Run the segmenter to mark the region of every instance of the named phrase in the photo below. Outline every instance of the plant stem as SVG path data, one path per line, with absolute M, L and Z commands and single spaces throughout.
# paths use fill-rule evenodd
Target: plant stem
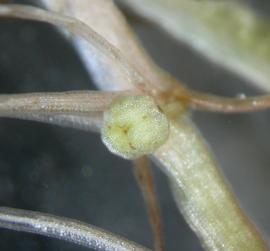
M 43 93 L 11 94 L 0 94 L 0 117 L 17 118 L 41 122 L 79 129 L 97 132 L 99 131 L 103 123 L 103 111 L 108 108 L 114 99 L 128 95 L 140 95 L 140 93 L 134 90 L 132 91 L 102 92 L 103 91 L 73 91 L 65 92 Z
M 132 242 L 88 224 L 62 217 L 59 217 L 47 214 L 24 210 L 2 207 L 0 207 L 0 228 L 5 228 L 13 230 L 38 234 L 72 242 L 92 249 L 106 251 L 150 251 L 150 250 Z
M 183 116 L 176 122 L 171 123 L 171 132 L 169 140 L 154 153 L 154 157 L 162 164 L 163 168 L 170 178 L 172 185 L 176 201 L 180 209 L 190 226 L 200 239 L 206 250 L 217 251 L 263 251 L 268 250 L 264 241 L 254 226 L 240 208 L 238 203 L 230 188 L 228 186 L 215 161 L 211 155 L 207 146 L 196 129 L 192 125 L 188 118 Z
M 83 90 L 85 91 L 74 91 L 62 92 L 44 93 L 46 92 L 38 93 L 16 94 L 0 94 L 0 116 L 2 112 L 20 112 L 22 113 L 26 112 L 61 113 L 75 113 L 98 112 L 102 112 L 109 107 L 113 100 L 120 97 L 126 96 L 137 95 L 136 91 L 123 91 L 113 92 L 91 91 Z
M 215 62 L 246 78 L 250 83 L 270 92 L 270 85 L 269 81 L 270 77 L 269 71 L 270 61 L 270 21 L 268 17 L 263 17 L 255 13 L 245 4 L 235 0 L 226 0 L 216 1 L 202 0 L 198 1 L 194 0 L 118 0 L 130 8 L 138 15 L 156 24 L 171 34 L 173 37 L 182 41 Z
M 152 228 L 154 238 L 155 242 L 155 251 L 165 251 L 165 247 L 163 231 L 162 224 L 162 219 L 154 183 L 153 176 L 148 158 L 147 157 L 143 157 L 133 161 L 134 163 L 134 173 L 141 191 L 144 198 L 145 202 L 148 212 L 149 218 Z
M 237 113 L 256 112 L 266 110 L 270 108 L 270 95 L 246 96 L 245 95 L 237 97 L 225 97 L 192 90 L 177 86 L 171 90 L 167 92 L 160 93 L 157 97 L 164 105 L 176 102 L 175 107 L 179 106 L 184 105 L 185 108 L 192 108 L 198 110 L 209 112 L 226 113 Z M 173 81 L 177 84 L 177 79 Z M 179 110 L 177 114 L 179 116 Z
M 190 93 L 189 106 L 197 110 L 224 113 L 234 113 L 255 112 L 262 111 L 270 108 L 270 96 L 268 95 L 263 96 L 245 97 L 234 98 L 224 97 L 193 91 L 189 91 L 189 95 Z
M 146 80 L 132 65 L 125 57 L 120 50 L 111 44 L 105 39 L 97 33 L 90 27 L 78 19 L 75 19 L 71 17 L 54 12 L 47 11 L 42 9 L 31 6 L 15 4 L 0 4 L 0 16 L 3 17 L 18 18 L 28 20 L 32 20 L 44 22 L 63 27 L 67 29 L 71 33 L 74 35 L 84 39 L 91 48 L 93 52 L 94 51 L 102 58 L 102 62 L 106 65 L 116 65 L 115 69 L 117 73 L 125 77 L 126 82 L 130 84 L 133 88 L 133 89 L 137 88 L 139 90 L 144 89 Z

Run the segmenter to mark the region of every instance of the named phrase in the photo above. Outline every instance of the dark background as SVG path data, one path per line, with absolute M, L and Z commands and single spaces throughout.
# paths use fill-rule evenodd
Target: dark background
M 142 198 L 133 176 L 130 163 L 109 153 L 100 140 L 100 135 L 32 122 L 0 118 L 0 205 L 45 212 L 77 219 L 90 223 L 119 234 L 151 248 L 152 238 Z M 88 89 L 96 89 L 71 44 L 49 25 L 30 22 L 10 20 L 0 20 L 0 93 L 21 93 L 41 91 L 58 91 Z M 269 111 L 255 114 L 235 115 L 222 115 L 202 113 L 193 113 L 194 119 L 210 144 L 227 177 L 240 200 L 242 205 L 268 238 L 270 234 L 270 199 L 269 195 L 270 185 L 270 138 L 269 133 L 270 115 Z M 186 46 L 175 41 L 166 34 L 152 26 L 139 23 L 132 23 L 136 31 L 157 63 L 172 73 L 192 88 L 218 94 L 232 96 L 242 93 L 249 95 L 260 93 L 246 81 L 226 71 L 193 52 Z M 155 177 L 162 210 L 167 250 L 201 250 L 199 243 L 178 212 L 168 188 L 166 177 L 155 167 Z M 0 250 L 28 251 L 41 250 L 53 251 L 68 250 L 90 250 L 68 243 L 34 235 L 0 229 Z M 260 13 L 266 16 L 270 14 L 270 1 L 264 1 L 247 1 Z

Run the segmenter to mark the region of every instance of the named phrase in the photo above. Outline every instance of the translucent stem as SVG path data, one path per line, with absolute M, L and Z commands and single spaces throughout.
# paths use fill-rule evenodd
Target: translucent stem
M 268 95 L 262 96 L 246 97 L 232 98 L 224 97 L 202 93 L 198 92 L 190 91 L 190 96 L 189 105 L 193 108 L 199 110 L 214 112 L 225 113 L 234 113 L 253 112 L 262 111 L 270 108 L 270 96 Z
M 30 6 L 23 5 L 9 4 L 0 4 L 0 16 L 5 17 L 26 19 L 27 20 L 33 20 L 50 23 L 51 24 L 61 26 L 67 28 L 69 32 L 84 39 L 96 50 L 104 57 L 112 62 L 117 65 L 120 70 L 120 74 L 127 75 L 127 80 L 133 88 L 144 89 L 145 87 L 145 80 L 142 75 L 138 72 L 119 50 L 111 44 L 105 39 L 88 26 L 82 22 L 76 19 L 57 13 L 48 11 L 38 8 Z
M 162 220 L 158 199 L 155 188 L 153 176 L 148 158 L 147 157 L 143 157 L 134 161 L 134 173 L 141 191 L 144 198 L 147 209 L 148 210 L 149 218 L 152 228 L 154 236 L 155 246 L 155 251 L 165 251 L 164 235 L 163 231 Z
M 0 117 L 2 112 L 30 112 L 53 113 L 75 113 L 98 112 L 102 112 L 109 107 L 111 103 L 115 98 L 124 96 L 129 95 L 136 95 L 136 92 L 127 92 L 129 91 L 115 92 L 89 91 L 85 90 L 85 91 L 56 92 L 52 93 L 38 93 L 16 94 L 4 94 L 0 95 Z
M 90 248 L 97 250 L 110 251 L 150 251 L 150 250 L 134 243 L 93 226 L 78 221 L 46 214 L 30 211 L 16 209 L 3 207 L 0 207 L 0 227 L 18 231 L 33 233 L 68 241 Z
M 40 93 L 14 94 L 4 94 L 0 95 L 0 117 L 17 118 L 47 123 L 61 126 L 90 131 L 99 131 L 103 123 L 103 111 L 108 108 L 113 100 L 119 97 L 130 95 L 138 95 L 139 93 L 135 91 L 101 92 L 103 91 L 72 91 L 68 92 Z
M 208 148 L 198 132 L 192 125 L 188 118 L 182 117 L 179 121 L 170 123 L 171 134 L 168 141 L 154 153 L 154 157 L 159 161 L 170 178 L 177 203 L 182 213 L 191 227 L 200 239 L 206 250 L 217 251 L 264 251 L 268 250 L 267 246 L 255 227 L 241 209 L 238 202 L 233 193 L 227 184 Z

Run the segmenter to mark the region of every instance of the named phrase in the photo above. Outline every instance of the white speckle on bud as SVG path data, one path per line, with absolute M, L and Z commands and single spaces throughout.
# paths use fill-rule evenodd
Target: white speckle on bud
M 109 149 L 112 152 L 126 159 L 134 159 L 144 155 L 151 154 L 165 142 L 168 137 L 169 131 L 169 123 L 167 118 L 158 108 L 152 97 L 148 96 L 131 96 L 129 97 L 123 97 L 114 101 L 111 106 L 104 114 L 104 124 L 102 130 L 102 139 L 104 143 Z

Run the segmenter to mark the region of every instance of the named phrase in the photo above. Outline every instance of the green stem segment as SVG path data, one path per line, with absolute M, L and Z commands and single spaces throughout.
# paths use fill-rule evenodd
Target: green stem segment
M 206 250 L 217 251 L 262 251 L 268 250 L 267 246 L 254 226 L 240 208 L 238 203 L 223 177 L 211 155 L 207 146 L 198 132 L 192 125 L 188 119 L 184 117 L 177 122 L 172 122 L 170 128 L 170 137 L 166 143 L 153 154 L 163 166 L 171 181 L 175 197 L 180 209 L 186 220 L 202 242 Z

